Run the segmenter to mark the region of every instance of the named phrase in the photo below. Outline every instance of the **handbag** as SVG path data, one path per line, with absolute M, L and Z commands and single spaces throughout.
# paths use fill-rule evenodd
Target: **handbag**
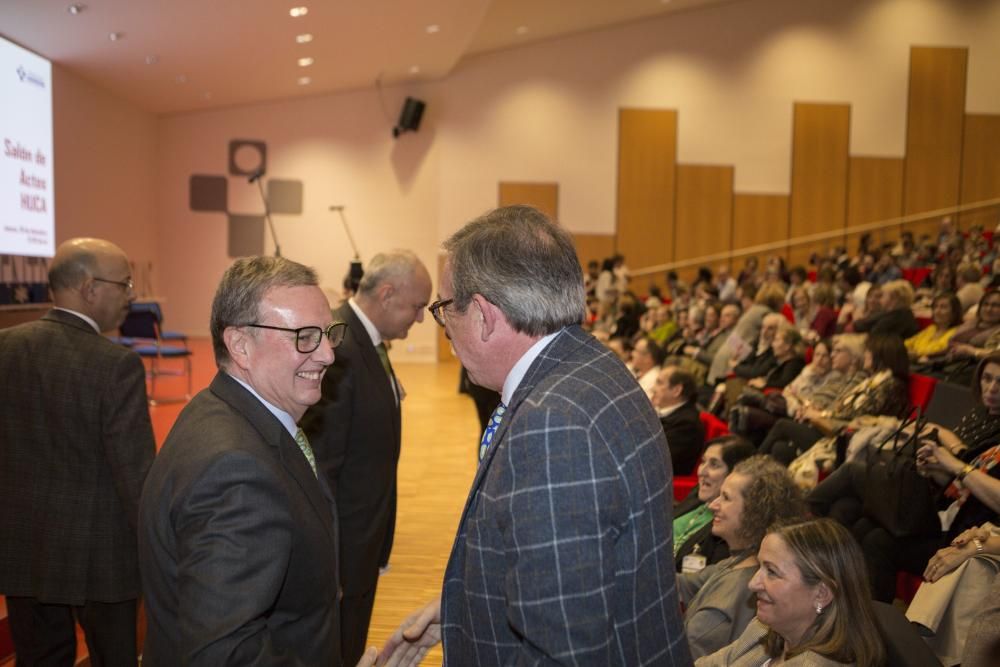
M 899 429 L 877 447 L 869 447 L 865 466 L 860 467 L 861 485 L 858 490 L 862 492 L 864 514 L 880 525 L 895 538 L 924 535 L 940 531 L 940 523 L 936 509 L 937 494 L 930 481 L 918 473 L 916 463 L 916 453 L 923 439 L 937 439 L 936 428 L 926 435 L 921 433 L 927 420 L 920 416 L 919 411 L 915 421 L 904 420 Z M 915 426 L 913 434 L 900 444 L 900 440 L 904 430 L 911 424 Z

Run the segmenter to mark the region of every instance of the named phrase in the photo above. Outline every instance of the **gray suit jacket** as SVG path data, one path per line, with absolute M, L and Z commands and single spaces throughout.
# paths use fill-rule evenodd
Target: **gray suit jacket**
M 134 352 L 110 342 L 79 317 L 54 309 L 37 321 L 0 331 L 0 594 L 33 597 L 48 603 L 81 605 L 84 601 L 116 602 L 136 598 L 139 594 L 135 530 L 140 492 L 156 450 L 148 410 L 143 363 Z
M 317 480 L 293 438 L 261 402 L 227 374 L 219 372 L 209 388 L 199 393 L 179 416 L 151 470 L 141 497 L 139 542 L 140 562 L 148 622 L 144 659 L 146 665 L 262 666 L 267 665 L 336 665 L 340 662 L 336 530 L 332 499 L 325 485 Z
M 691 661 L 679 613 L 672 554 L 671 473 L 663 432 L 649 401 L 622 363 L 577 325 L 564 329 L 536 358 L 516 391 L 472 485 L 446 571 L 442 599 L 442 624 L 445 664 L 453 667 L 522 664 L 630 665 L 689 665 Z

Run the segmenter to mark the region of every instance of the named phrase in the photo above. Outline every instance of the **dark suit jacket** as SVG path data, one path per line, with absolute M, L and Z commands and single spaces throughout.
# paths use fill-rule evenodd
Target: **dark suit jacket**
M 209 388 L 199 393 L 179 416 L 149 474 L 141 499 L 139 549 L 147 618 L 144 664 L 154 667 L 165 665 L 247 666 L 252 665 L 336 665 L 340 664 L 336 530 L 332 499 L 324 484 L 317 480 L 291 435 L 260 401 L 228 375 L 219 372 Z
M 0 331 L 0 572 L 0 594 L 33 597 L 47 603 L 82 605 L 84 601 L 116 602 L 136 598 L 139 593 L 135 530 L 141 488 L 156 451 L 148 410 L 143 363 L 134 352 L 110 342 L 79 317 L 55 309 L 37 321 Z
M 446 571 L 442 599 L 442 626 L 445 665 L 453 667 L 525 664 L 631 665 L 691 665 L 679 611 L 672 554 L 671 471 L 662 431 L 648 398 L 618 359 L 576 325 L 562 330 L 531 365 L 515 393 L 473 482 Z
M 394 529 L 396 502 L 396 476 L 400 447 L 400 413 L 390 383 L 368 333 L 350 306 L 346 302 L 333 311 L 333 318 L 348 323 L 344 340 L 336 350 L 334 364 L 327 371 L 322 384 L 322 399 L 307 411 L 301 422 L 313 446 L 319 468 L 335 494 L 339 516 L 341 555 L 341 574 L 345 595 L 362 595 L 375 587 L 380 563 L 388 560 Z
M 699 411 L 694 401 L 689 401 L 666 416 L 660 417 L 660 421 L 670 454 L 674 475 L 689 475 L 693 473 L 703 450 L 705 441 L 704 427 L 700 419 Z

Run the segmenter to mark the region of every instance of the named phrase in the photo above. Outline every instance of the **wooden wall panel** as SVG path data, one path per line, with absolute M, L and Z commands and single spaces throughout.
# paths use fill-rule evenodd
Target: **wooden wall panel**
M 633 271 L 668 262 L 673 258 L 674 199 L 677 135 L 677 112 L 673 110 L 624 109 L 619 109 L 619 136 L 616 249 L 625 256 L 627 264 Z
M 792 237 L 842 229 L 846 223 L 848 160 L 850 125 L 850 106 L 842 104 L 795 103 L 793 114 L 793 133 L 789 232 Z M 796 246 L 789 249 L 789 265 L 806 264 L 810 253 L 823 252 L 831 246 L 841 243 L 840 238 L 828 241 Z
M 676 176 L 676 208 L 675 212 L 674 261 L 681 261 L 730 250 L 732 241 L 733 192 L 734 168 L 730 166 L 678 165 Z M 678 270 L 680 277 L 690 283 L 697 272 L 697 266 Z
M 911 47 L 910 61 L 904 189 L 904 214 L 910 215 L 957 205 L 959 201 L 962 142 L 968 53 L 966 48 Z M 918 237 L 920 233 L 936 233 L 939 221 L 934 221 L 908 226 Z
M 768 194 L 738 194 L 733 197 L 733 228 L 732 245 L 734 252 L 751 246 L 787 240 L 789 225 L 789 199 L 788 195 Z M 763 268 L 769 256 L 777 255 L 787 259 L 787 247 L 755 255 Z M 745 257 L 736 257 L 730 268 L 735 278 L 745 263 Z
M 847 222 L 848 226 L 879 222 L 900 217 L 902 213 L 903 158 L 851 156 L 850 161 L 848 195 Z M 895 225 L 871 233 L 874 243 L 897 242 L 901 230 L 901 225 Z M 847 234 L 846 247 L 853 253 L 860 239 L 861 234 Z
M 517 204 L 529 205 L 539 209 L 553 220 L 558 222 L 558 183 L 499 182 L 498 191 L 498 206 L 505 206 Z
M 606 258 L 611 257 L 615 252 L 615 235 L 589 234 L 582 234 L 572 233 L 578 257 L 582 267 L 585 268 L 588 262 L 595 259 L 599 264 Z
M 962 205 L 993 199 L 1000 198 L 1000 114 L 967 114 L 965 118 L 961 194 Z M 960 215 L 959 221 L 961 229 L 967 229 L 973 225 L 981 225 L 987 229 L 993 229 L 1000 218 L 998 206 L 987 209 L 967 212 Z

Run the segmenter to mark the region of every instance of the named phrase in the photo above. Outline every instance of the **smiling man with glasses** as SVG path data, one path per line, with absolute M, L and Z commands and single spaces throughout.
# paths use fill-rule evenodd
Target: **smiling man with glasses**
M 225 273 L 213 301 L 211 321 L 212 342 L 219 371 L 209 388 L 199 393 L 179 416 L 154 464 L 144 488 L 140 510 L 140 560 L 148 623 L 143 663 L 151 667 L 183 663 L 211 665 L 285 664 L 340 665 L 337 523 L 332 496 L 317 465 L 311 445 L 296 422 L 321 396 L 321 382 L 344 335 L 344 323 L 334 322 L 314 270 L 283 258 L 254 257 L 237 260 Z

